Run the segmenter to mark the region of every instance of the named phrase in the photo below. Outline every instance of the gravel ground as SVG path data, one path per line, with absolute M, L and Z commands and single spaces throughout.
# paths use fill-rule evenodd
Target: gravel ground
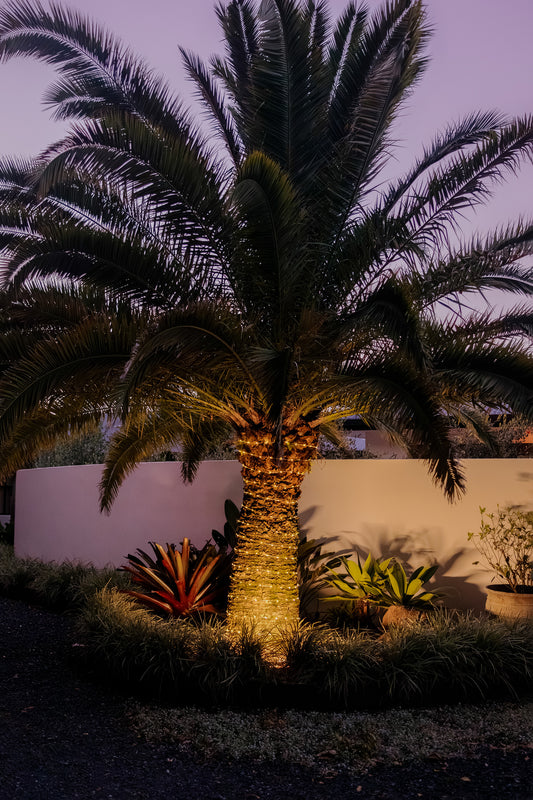
M 76 798 L 112 798 L 116 800 L 151 800 L 156 796 L 192 800 L 314 800 L 319 798 L 387 800 L 400 796 L 404 799 L 441 800 L 468 798 L 497 798 L 501 800 L 533 800 L 533 751 L 529 749 L 493 749 L 480 751 L 477 758 L 416 761 L 405 765 L 381 765 L 359 775 L 343 774 L 328 776 L 320 772 L 282 764 L 231 763 L 220 760 L 202 762 L 168 746 L 151 744 L 139 739 L 127 723 L 126 700 L 114 696 L 73 671 L 70 659 L 72 648 L 72 623 L 66 618 L 10 600 L 0 599 L 0 800 L 69 800 Z

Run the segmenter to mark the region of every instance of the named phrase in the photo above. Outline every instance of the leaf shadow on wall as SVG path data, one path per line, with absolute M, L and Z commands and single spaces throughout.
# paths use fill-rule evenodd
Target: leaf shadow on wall
M 445 606 L 452 608 L 483 610 L 486 596 L 478 584 L 481 572 L 472 568 L 477 555 L 476 551 L 466 545 L 458 549 L 443 541 L 441 529 L 422 528 L 414 530 L 399 531 L 382 525 L 362 524 L 358 530 L 324 531 L 324 536 L 318 537 L 315 532 L 309 527 L 316 507 L 309 507 L 300 516 L 300 527 L 301 533 L 324 543 L 326 550 L 364 560 L 370 551 L 375 558 L 395 558 L 403 564 L 408 574 L 419 566 L 439 563 L 439 568 L 435 576 L 427 585 L 429 590 L 442 590 L 445 594 Z

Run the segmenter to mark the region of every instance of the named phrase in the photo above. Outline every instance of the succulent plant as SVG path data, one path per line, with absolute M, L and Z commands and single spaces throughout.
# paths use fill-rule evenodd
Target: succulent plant
M 339 559 L 347 572 L 345 576 L 338 575 L 334 570 L 330 569 L 332 577 L 328 579 L 328 584 L 341 592 L 328 599 L 335 600 L 349 600 L 360 599 L 367 600 L 377 606 L 387 608 L 391 606 L 402 606 L 421 609 L 433 607 L 442 596 L 442 592 L 423 591 L 423 587 L 433 576 L 438 569 L 438 565 L 418 567 L 409 577 L 402 565 L 392 557 L 382 560 L 374 559 L 370 553 L 362 566 L 359 557 L 357 563 L 345 557 Z

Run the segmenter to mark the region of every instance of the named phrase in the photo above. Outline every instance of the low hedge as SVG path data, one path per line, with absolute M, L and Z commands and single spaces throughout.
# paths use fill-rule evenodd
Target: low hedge
M 282 668 L 270 666 L 265 658 L 261 643 L 248 633 L 233 645 L 227 640 L 223 622 L 161 619 L 115 590 L 104 589 L 90 597 L 79 618 L 84 662 L 126 690 L 137 692 L 170 705 L 219 705 L 239 707 L 267 706 L 337 710 L 378 709 L 401 705 L 417 706 L 450 703 L 516 699 L 531 692 L 533 684 L 533 629 L 529 624 L 504 622 L 497 619 L 442 611 L 427 620 L 391 629 L 380 636 L 356 632 L 342 633 L 323 626 L 303 625 L 280 643 L 286 662 Z
M 13 547 L 5 544 L 0 544 L 0 595 L 33 603 L 54 611 L 75 611 L 84 606 L 90 596 L 104 587 L 127 588 L 130 584 L 129 577 L 113 568 L 99 569 L 89 565 L 72 562 L 45 562 L 31 558 L 19 558 L 14 555 Z

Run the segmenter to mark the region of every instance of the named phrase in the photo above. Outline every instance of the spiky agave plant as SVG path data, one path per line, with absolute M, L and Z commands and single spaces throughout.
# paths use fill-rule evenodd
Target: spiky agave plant
M 403 606 L 407 608 L 432 608 L 443 595 L 441 592 L 422 589 L 435 574 L 439 565 L 430 565 L 418 567 L 409 576 L 401 563 L 394 558 L 376 559 L 369 553 L 362 566 L 359 556 L 357 562 L 342 556 L 339 560 L 347 573 L 342 577 L 333 569 L 329 569 L 330 576 L 326 583 L 341 593 L 327 598 L 332 601 L 345 600 L 367 600 L 379 607 Z
M 60 118 L 71 120 L 68 134 L 31 164 L 5 161 L 0 166 L 0 235 L 4 265 L 1 317 L 0 451 L 4 472 L 11 472 L 60 431 L 90 424 L 104 413 L 119 415 L 123 422 L 110 444 L 102 486 L 102 505 L 109 508 L 123 479 L 139 460 L 176 443 L 185 454 L 184 475 L 189 480 L 212 440 L 232 430 L 241 462 L 244 490 L 228 618 L 230 630 L 252 625 L 266 638 L 273 629 L 293 627 L 299 614 L 296 568 L 298 496 L 321 434 L 337 442 L 336 420 L 353 413 L 390 434 L 428 464 L 429 472 L 451 498 L 464 482 L 448 432 L 457 419 L 490 440 L 482 411 L 501 406 L 532 416 L 533 363 L 530 352 L 532 275 L 525 259 L 532 254 L 531 225 L 514 224 L 486 238 L 454 246 L 451 236 L 463 214 L 489 197 L 491 184 L 533 153 L 532 119 L 504 120 L 497 112 L 473 113 L 438 135 L 405 176 L 388 184 L 383 174 L 392 150 L 393 121 L 424 70 L 428 31 L 421 1 L 393 0 L 374 12 L 350 2 L 337 22 L 331 22 L 324 0 L 232 0 L 217 7 L 227 52 L 207 65 L 183 52 L 185 67 L 211 120 L 210 135 L 203 134 L 159 79 L 116 40 L 73 10 L 17 0 L 0 9 L 0 57 L 33 56 L 54 64 L 60 76 L 46 97 Z M 471 306 L 493 288 L 526 296 L 528 303 L 500 314 Z

